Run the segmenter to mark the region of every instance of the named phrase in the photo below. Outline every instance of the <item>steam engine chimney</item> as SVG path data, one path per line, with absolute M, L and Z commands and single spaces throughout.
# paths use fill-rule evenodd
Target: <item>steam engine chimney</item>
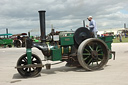
M 7 29 L 6 27 L 6 35 L 7 33 L 8 34 L 8 27 Z M 7 37 L 8 39 L 8 35 L 7 35 Z
M 46 40 L 45 25 L 45 12 L 47 11 L 44 10 L 38 11 L 39 13 L 40 22 L 40 26 L 41 38 L 41 42 L 45 42 Z
M 126 28 L 126 23 L 124 23 L 124 28 Z

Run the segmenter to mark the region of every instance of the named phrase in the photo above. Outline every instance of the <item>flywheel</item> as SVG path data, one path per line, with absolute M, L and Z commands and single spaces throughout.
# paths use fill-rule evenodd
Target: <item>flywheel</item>
M 91 38 L 91 33 L 88 29 L 84 27 L 81 27 L 77 29 L 74 34 L 74 40 L 77 47 L 81 44 L 80 43 L 86 39 Z

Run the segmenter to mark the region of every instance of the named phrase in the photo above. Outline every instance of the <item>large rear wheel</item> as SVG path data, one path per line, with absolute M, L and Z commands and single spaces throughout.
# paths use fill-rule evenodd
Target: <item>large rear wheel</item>
M 101 40 L 96 38 L 91 38 L 84 40 L 80 45 L 78 49 L 78 55 L 77 53 L 78 59 L 78 60 L 81 66 L 87 70 L 94 70 L 101 69 L 108 61 L 108 51 L 109 51 L 107 46 L 104 42 L 104 41 Z

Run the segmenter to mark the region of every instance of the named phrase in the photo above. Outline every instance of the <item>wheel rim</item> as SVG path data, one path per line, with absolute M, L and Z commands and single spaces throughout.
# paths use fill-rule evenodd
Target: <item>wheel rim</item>
M 28 77 L 37 76 L 40 72 L 42 68 L 43 67 L 28 67 L 30 68 L 24 67 L 26 68 L 17 68 L 18 72 L 24 77 Z M 28 64 L 27 61 L 27 55 L 25 54 L 23 55 L 22 55 L 19 59 L 17 63 L 17 66 L 23 66 Z M 39 57 L 34 54 L 33 53 L 31 57 L 32 63 L 32 64 L 37 65 L 38 64 L 42 64 L 42 63 Z
M 106 45 L 102 40 L 94 38 L 90 38 L 92 39 L 88 39 L 82 42 L 78 49 L 78 58 L 79 62 L 83 68 L 85 68 L 87 70 L 93 70 L 100 69 L 107 63 L 108 59 L 108 49 Z

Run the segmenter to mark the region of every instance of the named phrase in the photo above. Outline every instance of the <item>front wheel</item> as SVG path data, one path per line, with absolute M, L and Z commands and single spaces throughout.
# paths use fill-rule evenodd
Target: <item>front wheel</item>
M 23 67 L 27 65 L 28 65 L 28 59 L 26 54 L 23 55 L 19 58 L 17 63 L 17 67 L 21 67 L 20 66 L 23 68 L 17 68 L 17 70 L 20 74 L 21 76 L 26 77 L 30 77 L 37 76 L 41 71 L 42 67 Z M 42 65 L 42 62 L 38 56 L 34 54 L 32 54 L 31 58 L 32 64 L 30 65 Z
M 77 53 L 78 59 L 78 60 L 81 66 L 87 70 L 92 71 L 90 70 L 94 70 L 101 69 L 108 61 L 108 57 L 109 59 L 108 54 L 108 48 L 106 44 L 105 45 L 104 41 L 101 40 L 96 38 L 90 38 L 88 39 L 83 41 L 80 45 L 78 49 L 78 55 Z
M 8 45 L 9 48 L 13 47 L 11 46 L 13 45 Z

